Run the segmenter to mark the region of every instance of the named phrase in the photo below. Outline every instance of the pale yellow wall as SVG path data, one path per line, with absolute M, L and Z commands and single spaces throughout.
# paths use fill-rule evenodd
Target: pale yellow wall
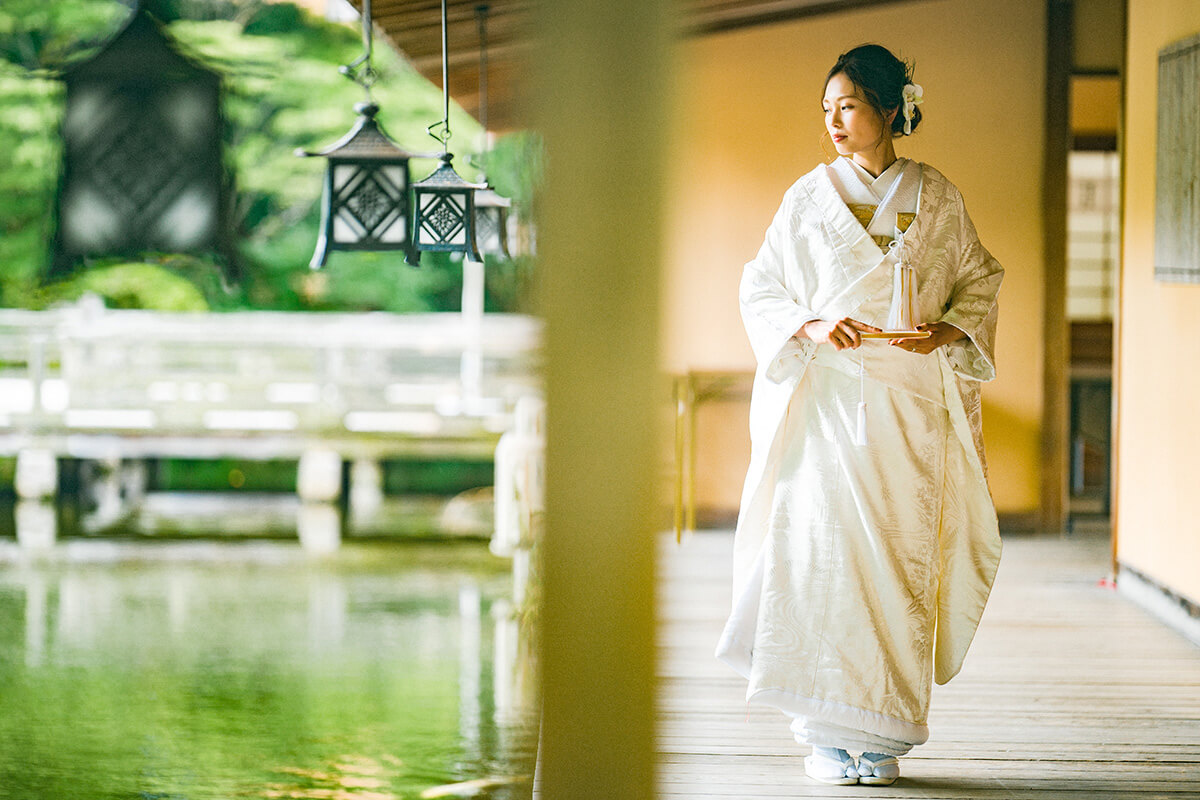
M 1071 82 L 1071 131 L 1075 134 L 1101 134 L 1116 135 L 1118 129 L 1120 108 L 1120 78 L 1116 76 L 1073 76 Z
M 999 378 L 985 389 L 985 426 L 993 492 L 1000 512 L 1027 512 L 1037 509 L 1039 492 L 1039 446 L 1042 405 L 1042 224 L 1040 212 L 1043 151 L 1045 12 L 1044 2 L 997 3 L 990 0 L 924 0 L 818 17 L 686 40 L 681 46 L 670 204 L 668 271 L 664 287 L 664 365 L 669 369 L 751 369 L 753 362 L 735 305 L 741 266 L 753 256 L 787 186 L 823 159 L 818 143 L 823 130 L 820 100 L 824 75 L 839 53 L 866 41 L 878 42 L 917 62 L 915 79 L 925 88 L 924 121 L 914 138 L 897 142 L 898 153 L 933 164 L 959 186 L 984 243 L 1006 267 L 998 346 Z M 745 412 L 708 415 L 709 439 L 702 444 L 699 483 L 700 505 L 735 505 L 745 464 Z
M 1118 354 L 1118 481 L 1115 494 L 1119 560 L 1196 602 L 1200 602 L 1200 490 L 1200 420 L 1196 400 L 1200 392 L 1200 287 L 1155 282 L 1153 275 L 1157 91 L 1157 52 L 1165 45 L 1200 32 L 1200 4 L 1191 0 L 1130 0 L 1124 155 L 1125 201 L 1124 251 L 1119 322 L 1121 333 Z

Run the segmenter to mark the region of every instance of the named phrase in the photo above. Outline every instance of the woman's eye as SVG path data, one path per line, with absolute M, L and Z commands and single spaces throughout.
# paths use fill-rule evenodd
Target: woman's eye
M 853 105 L 844 105 L 840 108 L 844 111 L 853 109 Z

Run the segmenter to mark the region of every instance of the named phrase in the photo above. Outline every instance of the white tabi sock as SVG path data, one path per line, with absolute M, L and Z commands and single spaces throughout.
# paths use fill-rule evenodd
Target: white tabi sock
M 814 746 L 812 754 L 836 763 L 845 763 L 848 759 L 852 762 L 846 769 L 845 777 L 857 777 L 857 768 L 848 752 L 843 749 L 830 747 Z
M 897 779 L 900 773 L 897 759 L 890 755 L 879 753 L 864 752 L 860 758 L 857 771 L 860 777 L 867 783 L 889 784 Z

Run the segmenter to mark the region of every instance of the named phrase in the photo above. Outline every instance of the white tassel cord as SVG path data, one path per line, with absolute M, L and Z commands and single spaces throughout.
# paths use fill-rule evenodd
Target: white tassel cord
M 908 331 L 916 329 L 915 298 L 916 279 L 914 268 L 899 261 L 894 266 L 892 303 L 889 312 L 888 329 L 896 331 Z

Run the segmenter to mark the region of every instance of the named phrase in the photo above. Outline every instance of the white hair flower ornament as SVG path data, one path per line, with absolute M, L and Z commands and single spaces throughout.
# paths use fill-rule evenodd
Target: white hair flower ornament
M 903 103 L 904 135 L 910 135 L 912 131 L 911 124 L 915 107 L 923 102 L 923 87 L 918 84 L 909 83 L 904 86 L 902 92 Z

